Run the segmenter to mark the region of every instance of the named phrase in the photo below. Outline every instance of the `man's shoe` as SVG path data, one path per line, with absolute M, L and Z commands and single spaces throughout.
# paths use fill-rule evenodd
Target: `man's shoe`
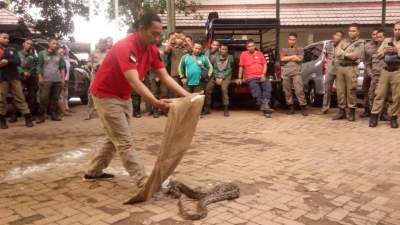
M 289 105 L 289 110 L 288 114 L 290 115 L 295 114 L 295 110 L 294 105 Z
M 14 123 L 18 121 L 18 118 L 16 113 L 12 113 L 12 114 L 9 120 L 7 121 L 10 123 Z
M 25 124 L 27 127 L 31 127 L 35 126 L 33 124 L 32 115 L 30 114 L 26 114 L 24 115 L 25 119 Z
M 152 110 L 153 112 L 152 116 L 153 114 L 153 118 L 159 118 L 160 117 L 159 110 L 157 109 Z
M 308 116 L 308 111 L 307 106 L 301 106 L 301 112 L 303 116 Z
M 208 106 L 204 106 L 204 107 L 201 114 L 204 115 L 210 114 L 210 108 L 212 107 Z
M 39 115 L 37 120 L 36 123 L 38 124 L 46 122 L 45 121 L 45 114 L 40 114 L 42 115 Z
M 360 115 L 361 118 L 366 118 L 371 116 L 370 109 L 371 108 L 367 107 L 363 110 L 365 111 L 361 114 Z
M 84 175 L 83 179 L 87 181 L 105 180 L 110 180 L 114 178 L 115 176 L 113 174 L 103 173 L 98 176 L 91 176 L 87 174 Z
M 141 118 L 142 116 L 140 111 L 136 111 L 136 109 L 133 114 L 133 117 L 136 118 Z
M 7 129 L 8 127 L 7 122 L 5 116 L 1 115 L 0 116 L 0 128 L 3 129 Z
M 341 120 L 346 119 L 346 113 L 345 109 L 339 109 L 339 110 L 335 117 L 331 118 L 334 120 Z
M 52 113 L 51 116 L 51 120 L 54 121 L 61 121 L 62 120 L 60 116 L 58 116 L 60 115 L 56 113 Z
M 369 123 L 369 127 L 376 127 L 378 124 L 378 116 L 380 115 L 376 114 L 371 114 Z
M 393 128 L 399 128 L 398 122 L 397 121 L 398 117 L 396 116 L 392 116 L 390 122 L 390 127 Z
M 228 106 L 224 106 L 224 117 L 229 117 L 230 115 L 229 111 Z
M 329 109 L 323 109 L 321 110 L 322 114 L 328 114 Z
M 264 117 L 269 118 L 271 118 L 272 117 L 270 112 L 268 111 L 263 111 L 263 113 Z
M 274 110 L 272 109 L 268 103 L 263 103 L 262 105 L 261 103 L 260 109 L 261 111 L 266 112 L 270 114 L 272 114 Z
M 348 121 L 355 121 L 355 110 L 357 109 L 353 108 L 350 108 L 348 117 Z

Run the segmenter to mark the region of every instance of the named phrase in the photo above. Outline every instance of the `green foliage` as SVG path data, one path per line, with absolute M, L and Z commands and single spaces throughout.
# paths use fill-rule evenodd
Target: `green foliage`
M 16 13 L 20 15 L 24 18 L 26 22 L 33 24 L 36 30 L 40 32 L 43 36 L 50 37 L 58 37 L 65 36 L 69 34 L 73 31 L 73 24 L 72 17 L 75 15 L 80 15 L 88 18 L 88 8 L 87 1 L 81 0 L 14 0 L 11 5 L 12 10 Z M 39 17 L 35 18 L 29 12 L 31 8 L 35 8 L 39 10 Z

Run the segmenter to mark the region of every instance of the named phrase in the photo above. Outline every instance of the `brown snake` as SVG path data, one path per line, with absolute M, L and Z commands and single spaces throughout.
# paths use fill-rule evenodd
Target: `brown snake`
M 166 194 L 174 198 L 179 198 L 178 206 L 180 212 L 184 219 L 193 220 L 199 220 L 206 217 L 208 213 L 207 206 L 208 205 L 219 201 L 237 199 L 240 195 L 240 191 L 239 187 L 235 184 L 231 183 L 224 183 L 214 186 L 211 190 L 207 191 L 194 190 L 182 183 L 177 181 L 170 181 Z M 182 194 L 183 194 L 192 199 L 197 200 L 196 212 L 191 213 L 186 209 L 182 203 Z

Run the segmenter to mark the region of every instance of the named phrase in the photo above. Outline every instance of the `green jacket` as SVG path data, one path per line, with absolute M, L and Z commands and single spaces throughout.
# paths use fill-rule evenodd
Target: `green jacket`
M 37 65 L 38 61 L 38 57 L 32 52 L 26 52 L 25 50 L 21 50 L 18 52 L 19 58 L 20 56 L 21 63 L 18 67 L 18 73 L 22 75 L 24 72 L 28 72 L 32 75 L 30 76 L 35 76 L 36 74 Z
M 45 81 L 48 81 L 57 82 L 61 81 L 60 72 L 65 69 L 65 62 L 62 56 L 57 52 L 49 52 L 47 49 L 40 52 L 38 57 L 38 61 L 36 69 L 37 74 L 42 74 Z
M 225 80 L 226 78 L 232 74 L 232 68 L 234 61 L 234 59 L 232 55 L 228 54 L 227 57 L 227 61 L 221 61 L 220 59 L 220 55 L 217 56 L 215 61 L 213 63 L 213 74 L 215 78 L 221 78 Z M 220 72 L 219 69 L 218 65 L 226 62 L 226 66 L 225 70 Z

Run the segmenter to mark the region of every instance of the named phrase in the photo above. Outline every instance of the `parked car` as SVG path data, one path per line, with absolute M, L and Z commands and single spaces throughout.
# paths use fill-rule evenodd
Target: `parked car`
M 303 80 L 304 88 L 308 102 L 313 106 L 322 106 L 323 96 L 325 91 L 324 84 L 325 78 L 327 74 L 327 68 L 326 47 L 330 40 L 326 40 L 324 41 L 317 42 L 309 45 L 304 48 L 304 58 L 301 72 Z M 359 72 L 357 80 L 357 95 L 362 98 L 362 86 L 365 69 L 365 65 L 361 59 L 358 65 Z M 334 88 L 333 92 L 336 93 L 336 84 L 334 84 Z
M 252 39 L 254 40 L 258 49 L 264 53 L 264 55 L 268 62 L 268 70 L 266 75 L 272 84 L 272 106 L 277 106 L 284 102 L 284 96 L 282 90 L 280 75 L 280 68 L 276 62 L 277 49 L 279 37 L 279 30 L 280 24 L 278 19 L 267 19 L 263 18 L 255 19 L 220 19 L 222 18 L 212 20 L 207 27 L 207 36 L 209 44 L 213 40 L 217 40 L 224 44 L 228 45 L 230 53 L 234 56 L 234 64 L 235 66 L 232 73 L 232 83 L 229 88 L 230 101 L 232 105 L 242 105 L 252 100 L 250 90 L 246 84 L 238 85 L 233 81 L 238 78 L 239 60 L 241 52 L 246 50 L 246 44 L 247 40 Z M 213 102 L 218 104 L 220 100 L 220 94 L 217 90 L 213 99 Z M 276 39 L 272 40 L 265 38 L 265 37 L 269 31 Z

